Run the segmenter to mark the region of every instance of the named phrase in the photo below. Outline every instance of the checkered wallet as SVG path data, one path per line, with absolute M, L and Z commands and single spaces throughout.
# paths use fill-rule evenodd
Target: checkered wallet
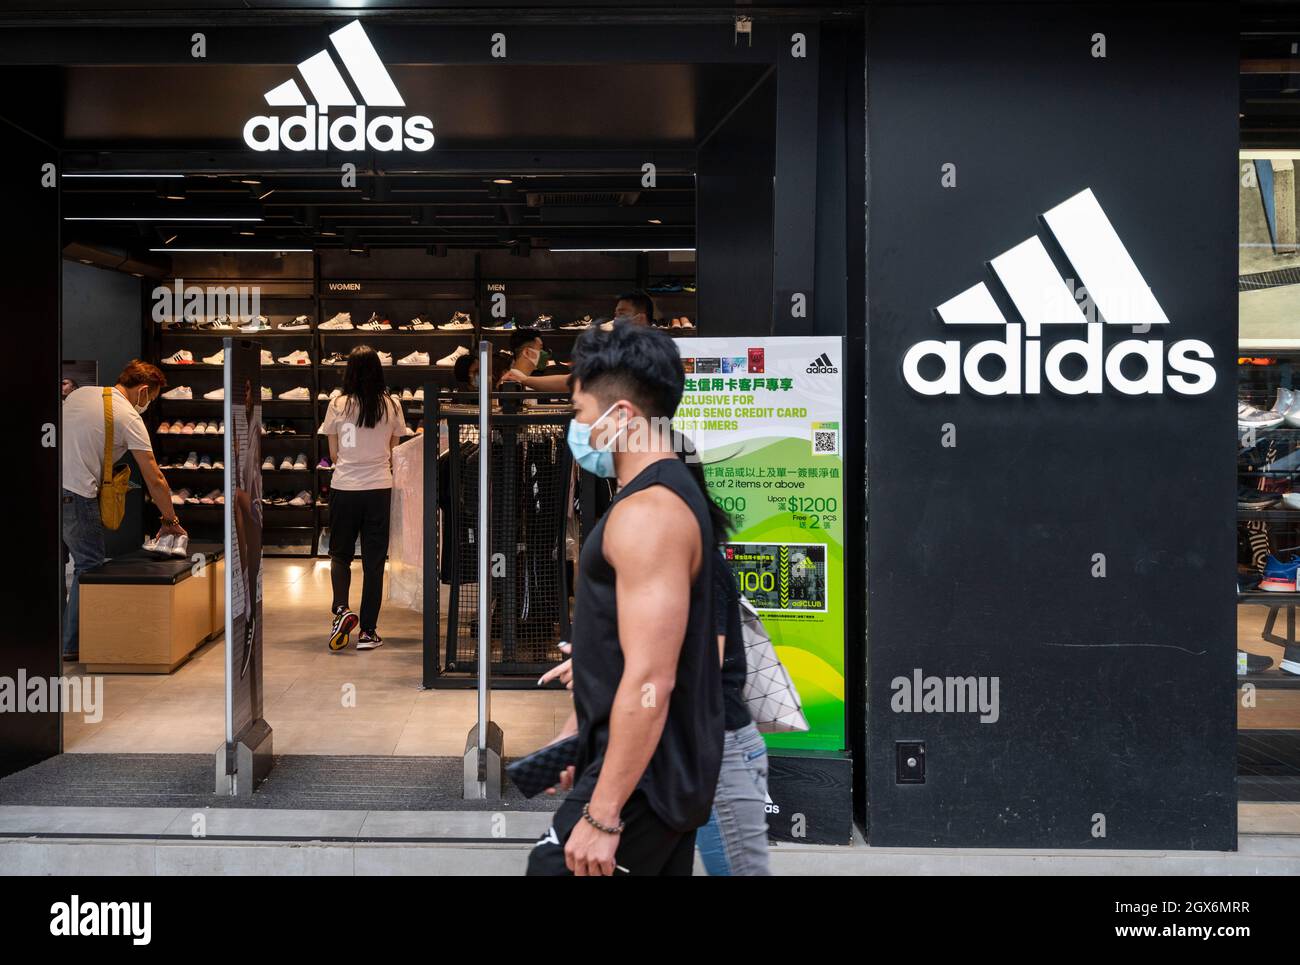
M 514 761 L 507 766 L 506 773 L 525 798 L 531 798 L 557 784 L 564 769 L 576 762 L 579 738 L 575 735 L 551 744 Z

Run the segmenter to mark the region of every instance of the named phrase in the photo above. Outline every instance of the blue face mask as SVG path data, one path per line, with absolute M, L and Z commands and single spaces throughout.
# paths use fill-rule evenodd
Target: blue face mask
M 620 429 L 608 443 L 606 448 L 596 449 L 590 443 L 591 433 L 618 404 L 614 403 L 595 422 L 589 425 L 580 423 L 575 419 L 570 422 L 568 430 L 567 441 L 571 452 L 579 467 L 602 478 L 616 478 L 616 473 L 613 454 L 609 447 L 624 430 Z

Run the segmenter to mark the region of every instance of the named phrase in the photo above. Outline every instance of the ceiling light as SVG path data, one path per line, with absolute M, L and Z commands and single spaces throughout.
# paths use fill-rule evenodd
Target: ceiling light
M 648 223 L 657 225 L 661 225 L 663 223 L 661 219 L 656 218 L 648 219 Z
M 309 248 L 259 248 L 205 247 L 203 248 L 154 248 L 148 249 L 152 252 L 210 253 L 308 253 L 313 250 Z
M 173 234 L 163 239 L 163 245 L 169 245 L 173 242 L 178 238 L 178 234 Z
M 63 220 L 67 221 L 116 222 L 166 222 L 170 223 L 191 222 L 260 222 L 264 219 L 260 217 L 226 217 L 182 216 L 65 216 Z
M 76 173 L 63 173 L 62 178 L 122 178 L 145 179 L 183 179 L 186 175 L 171 173 L 167 174 L 159 173 L 104 173 L 78 172 Z
M 508 178 L 495 178 L 492 183 L 500 185 L 508 185 L 513 184 L 513 180 Z
M 258 201 L 263 200 L 273 194 L 275 190 L 274 188 L 271 188 L 260 194 L 255 194 Z
M 257 179 L 239 179 L 238 183 L 255 186 L 263 183 Z
M 690 247 L 629 247 L 625 248 L 603 247 L 569 248 L 552 247 L 548 249 L 553 252 L 601 252 L 616 253 L 633 252 L 638 253 L 647 252 L 695 252 L 696 248 Z
M 241 236 L 254 236 L 256 232 L 248 230 L 242 230 L 237 233 Z

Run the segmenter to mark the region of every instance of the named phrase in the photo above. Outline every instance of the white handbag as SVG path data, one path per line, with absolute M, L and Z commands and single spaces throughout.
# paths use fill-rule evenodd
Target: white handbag
M 771 639 L 753 605 L 742 595 L 739 601 L 742 637 L 745 646 L 747 673 L 743 689 L 743 698 L 758 730 L 766 733 L 804 731 L 811 729 L 802 711 L 800 697 L 788 673 L 777 656 Z

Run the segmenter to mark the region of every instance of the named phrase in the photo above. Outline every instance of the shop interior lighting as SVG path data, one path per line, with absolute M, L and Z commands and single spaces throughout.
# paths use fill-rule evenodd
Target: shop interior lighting
M 308 248 L 290 248 L 286 247 L 264 248 L 229 247 L 203 247 L 201 248 L 149 248 L 151 252 L 213 253 L 308 253 L 314 249 Z
M 65 216 L 63 220 L 68 221 L 113 222 L 165 222 L 169 223 L 192 222 L 263 222 L 263 217 L 217 217 L 176 215 L 169 216 Z

